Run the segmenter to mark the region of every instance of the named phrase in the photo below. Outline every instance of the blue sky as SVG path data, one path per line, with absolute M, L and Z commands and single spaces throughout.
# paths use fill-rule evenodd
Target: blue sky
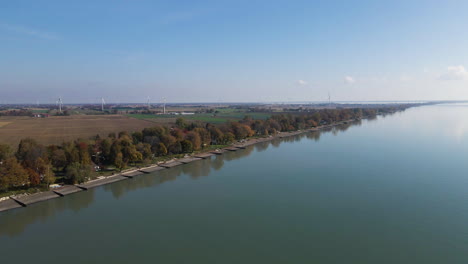
M 102 96 L 109 102 L 144 102 L 148 96 L 155 103 L 166 97 L 168 102 L 229 102 L 316 101 L 325 100 L 329 91 L 333 100 L 397 100 L 468 99 L 468 26 L 468 1 L 149 1 L 127 0 L 99 1 L 15 1 L 0 1 L 0 103 L 53 103 L 60 95 L 66 103 L 97 103 Z

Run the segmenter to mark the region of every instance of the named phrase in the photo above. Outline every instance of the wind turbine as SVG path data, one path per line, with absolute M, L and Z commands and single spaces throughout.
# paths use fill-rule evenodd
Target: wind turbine
M 148 95 L 147 100 L 147 106 L 149 110 L 150 107 L 150 98 Z
M 61 97 L 59 97 L 57 103 L 59 109 L 59 113 L 62 113 L 62 110 L 63 102 Z
M 104 105 L 106 104 L 104 99 L 102 96 L 101 101 L 101 111 L 104 112 Z
M 163 114 L 166 114 L 166 99 L 164 96 L 162 99 L 163 110 Z
M 331 99 L 330 92 L 328 92 L 328 95 L 329 107 L 331 107 Z

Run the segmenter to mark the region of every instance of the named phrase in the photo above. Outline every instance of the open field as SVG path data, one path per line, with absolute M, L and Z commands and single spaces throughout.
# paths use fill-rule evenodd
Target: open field
M 223 110 L 215 114 L 211 113 L 199 113 L 191 115 L 164 115 L 142 114 L 128 114 L 127 116 L 139 119 L 146 120 L 152 120 L 150 121 L 158 120 L 157 122 L 173 123 L 177 117 L 181 117 L 187 120 L 199 121 L 213 123 L 223 123 L 229 121 L 237 121 L 242 119 L 246 116 L 250 116 L 254 119 L 260 119 L 264 120 L 272 115 L 268 113 L 256 112 L 235 111 L 231 111 L 228 109 L 216 109 L 219 110 Z
M 12 122 L 6 122 L 0 121 L 0 128 L 7 125 L 11 123 Z
M 0 117 L 0 143 L 8 144 L 15 148 L 21 139 L 30 137 L 43 144 L 60 144 L 65 141 L 69 141 L 81 138 L 88 138 L 96 135 L 107 136 L 110 132 L 131 131 L 143 130 L 143 128 L 153 126 L 155 122 L 137 119 L 119 115 L 95 115 L 91 116 L 82 115 L 78 116 L 57 116 L 46 118 L 18 117 Z

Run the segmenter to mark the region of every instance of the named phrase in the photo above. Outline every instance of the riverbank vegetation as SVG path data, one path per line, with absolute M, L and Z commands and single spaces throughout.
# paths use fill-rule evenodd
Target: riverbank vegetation
M 131 133 L 124 131 L 117 134 L 113 132 L 106 136 L 98 135 L 90 139 L 81 139 L 70 142 L 65 142 L 60 145 L 41 145 L 31 138 L 22 139 L 15 151 L 7 145 L 0 145 L 0 192 L 23 190 L 30 188 L 43 189 L 54 183 L 76 184 L 92 179 L 106 171 L 120 171 L 128 166 L 138 166 L 150 164 L 156 161 L 176 155 L 181 156 L 195 152 L 207 150 L 219 145 L 227 145 L 250 137 L 275 135 L 279 132 L 307 129 L 349 120 L 359 120 L 363 118 L 373 118 L 379 114 L 392 113 L 406 108 L 403 106 L 379 108 L 324 109 L 301 113 L 274 114 L 266 119 L 257 119 L 247 116 L 237 121 L 230 121 L 220 124 L 201 122 L 188 121 L 183 118 L 178 118 L 174 126 L 168 126 L 158 125 Z

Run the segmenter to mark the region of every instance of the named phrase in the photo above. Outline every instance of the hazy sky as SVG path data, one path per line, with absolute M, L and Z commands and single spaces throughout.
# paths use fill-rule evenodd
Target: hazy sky
M 149 96 L 154 104 L 166 96 L 168 102 L 217 102 L 314 101 L 325 100 L 329 91 L 333 100 L 389 100 L 468 99 L 468 1 L 292 1 L 241 1 L 146 1 L 130 0 L 56 1 L 0 1 L 0 103 L 53 103 L 60 95 L 65 103 L 98 102 L 102 96 L 109 102 L 143 102 Z

